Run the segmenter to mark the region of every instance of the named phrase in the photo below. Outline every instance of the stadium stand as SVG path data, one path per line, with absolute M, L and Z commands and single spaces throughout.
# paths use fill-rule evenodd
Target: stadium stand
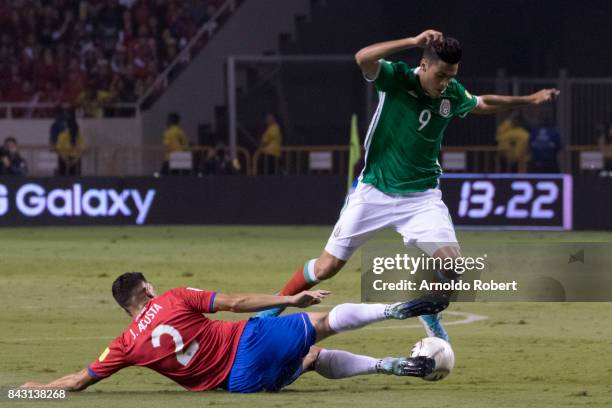
M 111 102 L 134 103 L 140 99 L 162 71 L 175 59 L 201 26 L 213 15 L 223 0 L 184 1 L 170 0 L 14 0 L 0 2 L 0 102 L 15 102 L 69 104 L 80 106 L 86 118 L 100 115 L 98 106 Z M 49 111 L 37 110 L 29 116 L 49 116 Z M 26 110 L 15 113 L 14 117 L 26 115 Z

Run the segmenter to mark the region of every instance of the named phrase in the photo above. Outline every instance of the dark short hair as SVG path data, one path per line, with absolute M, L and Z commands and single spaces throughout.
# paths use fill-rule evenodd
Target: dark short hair
M 139 272 L 126 272 L 119 276 L 112 284 L 112 293 L 114 298 L 121 307 L 126 310 L 131 306 L 132 298 L 136 291 L 142 287 L 142 283 L 147 281 L 144 275 Z
M 5 145 L 7 143 L 11 143 L 11 142 L 15 144 L 17 144 L 17 142 L 15 138 L 11 136 L 7 137 L 4 141 Z
M 177 125 L 180 121 L 180 116 L 178 113 L 174 112 L 168 114 L 168 121 L 170 124 Z
M 451 37 L 444 37 L 443 41 L 439 44 L 427 46 L 424 50 L 423 57 L 434 61 L 440 60 L 449 64 L 456 64 L 460 62 L 462 55 L 462 47 L 458 40 Z

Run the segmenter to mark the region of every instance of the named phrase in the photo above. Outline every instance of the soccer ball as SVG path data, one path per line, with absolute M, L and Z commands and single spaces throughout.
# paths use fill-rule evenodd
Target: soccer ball
M 448 376 L 453 368 L 455 359 L 454 357 L 454 353 L 450 344 L 444 340 L 436 337 L 428 337 L 421 340 L 414 345 L 411 351 L 411 357 L 423 356 L 433 358 L 435 361 L 435 366 L 432 373 L 422 379 L 429 381 L 438 381 Z

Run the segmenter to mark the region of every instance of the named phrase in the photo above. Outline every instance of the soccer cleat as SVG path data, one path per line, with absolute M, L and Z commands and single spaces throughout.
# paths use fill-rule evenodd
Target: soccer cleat
M 450 339 L 448 334 L 441 322 L 441 315 L 437 314 L 432 314 L 419 316 L 419 319 L 425 328 L 426 332 L 429 337 L 437 337 L 442 339 L 450 343 Z
M 255 315 L 256 318 L 260 318 L 275 317 L 279 316 L 286 308 L 284 307 L 277 307 L 269 309 L 263 310 L 259 312 Z
M 435 367 L 435 360 L 431 358 L 423 356 L 408 358 L 395 358 L 389 357 L 379 360 L 376 366 L 377 372 L 390 375 L 403 376 L 424 377 L 430 375 L 433 371 Z
M 441 295 L 429 294 L 407 302 L 402 302 L 387 306 L 384 313 L 387 319 L 394 319 L 403 320 L 408 318 L 439 313 L 448 307 L 449 303 L 447 298 Z

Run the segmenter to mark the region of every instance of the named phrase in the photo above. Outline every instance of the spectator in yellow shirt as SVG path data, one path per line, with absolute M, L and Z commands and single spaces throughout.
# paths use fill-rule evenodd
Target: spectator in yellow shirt
M 77 100 L 77 105 L 82 112 L 83 117 L 88 118 L 100 118 L 104 116 L 104 107 L 113 101 L 113 96 L 112 92 L 96 89 L 95 84 L 89 84 L 86 88 L 79 96 Z
M 59 161 L 58 171 L 58 175 L 67 176 L 81 176 L 81 161 L 82 155 L 85 149 L 84 143 L 75 117 L 74 110 L 73 110 L 67 114 L 65 128 L 59 133 L 55 147 L 55 151 L 57 152 Z
M 529 132 L 520 125 L 519 116 L 518 112 L 514 111 L 497 127 L 496 136 L 498 152 L 502 166 L 502 172 L 525 172 L 528 159 Z
M 276 174 L 278 169 L 278 165 L 281 154 L 282 133 L 274 115 L 269 112 L 266 116 L 266 128 L 261 138 L 260 146 L 260 150 L 263 154 L 263 174 Z
M 165 149 L 165 154 L 162 169 L 162 174 L 169 175 L 169 158 L 171 153 L 174 152 L 184 151 L 188 150 L 188 141 L 183 129 L 179 126 L 180 122 L 180 115 L 174 112 L 168 115 L 166 131 L 164 131 L 163 142 Z

